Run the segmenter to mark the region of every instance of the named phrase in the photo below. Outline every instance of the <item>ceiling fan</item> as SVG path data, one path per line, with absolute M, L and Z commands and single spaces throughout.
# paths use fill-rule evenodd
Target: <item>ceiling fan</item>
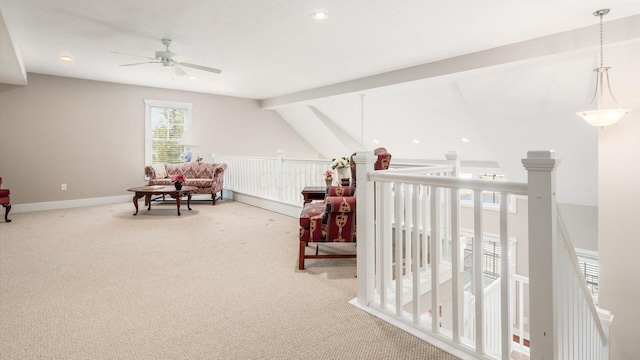
M 169 50 L 169 48 L 172 43 L 172 39 L 162 39 L 162 44 L 167 48 L 163 51 L 155 51 L 155 57 L 149 57 L 113 51 L 111 51 L 112 53 L 143 58 L 153 61 L 149 61 L 119 65 L 122 66 L 132 66 L 150 63 L 161 63 L 163 67 L 170 67 L 174 71 L 176 75 L 181 76 L 187 75 L 185 71 L 180 67 L 187 67 L 218 74 L 222 73 L 220 69 L 213 68 L 200 65 L 183 62 L 178 60 L 179 55 Z

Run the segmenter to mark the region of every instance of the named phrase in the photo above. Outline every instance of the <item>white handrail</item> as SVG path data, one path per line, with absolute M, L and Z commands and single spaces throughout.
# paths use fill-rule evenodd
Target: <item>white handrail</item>
M 397 182 L 413 184 L 426 184 L 437 187 L 441 187 L 453 189 L 466 189 L 499 192 L 504 192 L 516 195 L 527 195 L 527 184 L 518 182 L 485 180 L 483 179 L 471 179 L 441 176 L 436 176 L 412 174 L 399 173 L 395 170 L 377 171 L 369 174 L 369 179 L 373 181 L 384 182 Z

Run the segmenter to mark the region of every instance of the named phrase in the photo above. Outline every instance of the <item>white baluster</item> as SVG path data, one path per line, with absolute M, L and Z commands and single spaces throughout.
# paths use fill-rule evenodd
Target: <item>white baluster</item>
M 463 320 L 464 310 L 462 306 L 462 301 L 464 296 L 463 291 L 463 281 L 461 281 L 461 272 L 463 269 L 463 265 L 460 260 L 462 251 L 460 244 L 460 228 L 459 205 L 459 189 L 452 189 L 450 193 L 451 215 L 452 257 L 451 255 L 452 267 L 452 303 L 453 335 L 452 339 L 454 343 L 460 343 L 461 332 L 464 332 L 464 327 Z
M 440 196 L 439 198 L 440 188 L 431 187 L 431 194 L 432 194 L 430 210 L 431 228 L 430 255 L 431 282 L 432 331 L 439 334 L 439 266 L 441 257 L 440 250 L 441 246 L 440 227 L 440 210 Z M 427 261 L 426 257 L 423 261 Z
M 403 221 L 403 198 L 401 194 L 403 190 L 403 184 L 399 183 L 395 183 L 394 204 L 394 211 L 395 227 L 394 231 L 395 239 L 395 252 L 396 274 L 396 315 L 399 317 L 403 315 L 403 250 L 404 239 L 401 224 Z
M 473 251 L 473 291 L 475 299 L 475 320 L 476 324 L 475 339 L 476 352 L 480 354 L 485 354 L 484 327 L 484 292 L 483 279 L 484 277 L 482 265 L 483 241 L 483 227 L 482 218 L 483 212 L 482 191 L 477 189 L 474 192 L 474 228 Z
M 501 345 L 502 359 L 507 360 L 511 358 L 511 354 L 513 338 L 513 330 L 511 318 L 510 304 L 511 292 L 510 285 L 512 276 L 510 266 L 512 261 L 510 258 L 510 251 L 508 235 L 508 194 L 504 192 L 500 192 L 500 234 L 501 256 L 501 275 L 500 279 L 501 301 L 501 321 L 500 325 L 502 330 Z
M 409 198 L 412 199 L 411 204 L 411 219 L 407 228 L 411 235 L 411 263 L 413 287 L 412 308 L 413 313 L 413 324 L 420 325 L 420 313 L 421 309 L 420 304 L 420 297 L 421 293 L 420 286 L 420 261 L 419 257 L 420 253 L 418 246 L 419 242 L 418 217 L 419 216 L 417 190 L 416 185 L 411 186 L 407 186 L 406 189 L 409 190 Z

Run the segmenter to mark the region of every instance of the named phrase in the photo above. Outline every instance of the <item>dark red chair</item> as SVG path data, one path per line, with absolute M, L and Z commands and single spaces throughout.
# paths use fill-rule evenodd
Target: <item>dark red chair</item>
M 376 161 L 374 165 L 374 170 L 386 170 L 389 168 L 390 162 L 392 155 L 388 153 L 384 147 L 379 147 L 374 150 L 374 153 L 377 157 Z M 351 180 L 351 186 L 356 188 L 356 165 L 353 158 L 357 154 L 353 153 L 350 158 Z
M 334 186 L 328 188 L 327 195 L 324 202 L 309 203 L 305 205 L 300 217 L 300 229 L 299 270 L 305 270 L 304 259 L 355 258 L 357 254 L 318 254 L 318 247 L 317 245 L 315 255 L 310 254 L 306 254 L 306 248 L 309 242 L 354 243 L 356 240 L 356 203 L 354 195 L 355 188 Z
M 11 209 L 10 198 L 10 190 L 8 189 L 1 189 L 2 182 L 2 178 L 0 176 L 0 203 L 5 209 L 5 221 L 8 222 L 12 222 L 10 221 L 12 220 L 8 219 L 8 215 Z

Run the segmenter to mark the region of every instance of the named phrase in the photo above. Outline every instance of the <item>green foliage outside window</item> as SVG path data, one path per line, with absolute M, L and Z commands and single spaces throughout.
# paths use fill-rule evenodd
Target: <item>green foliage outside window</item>
M 182 163 L 181 157 L 185 150 L 183 145 L 178 144 L 184 130 L 185 120 L 185 109 L 171 108 L 152 107 L 152 120 L 151 124 L 152 128 L 152 163 Z

